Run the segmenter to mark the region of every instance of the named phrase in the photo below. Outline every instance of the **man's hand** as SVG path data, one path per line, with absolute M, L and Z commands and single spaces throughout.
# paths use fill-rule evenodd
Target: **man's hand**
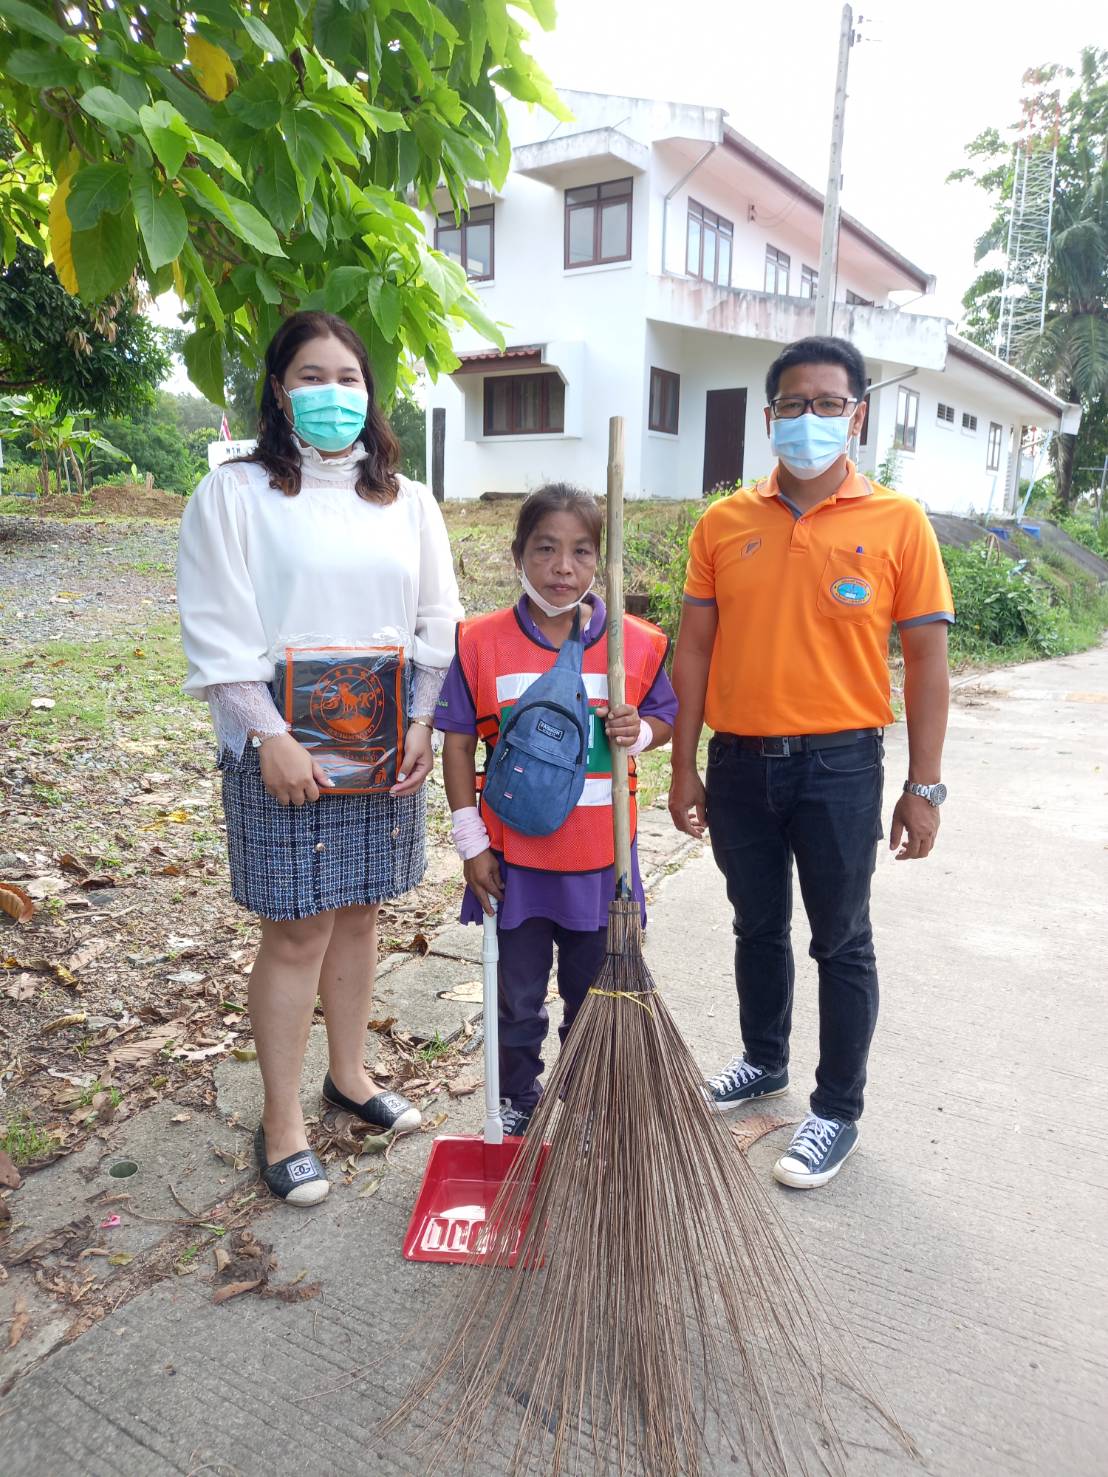
M 324 771 L 311 757 L 309 751 L 289 734 L 268 737 L 259 748 L 261 777 L 266 790 L 283 806 L 292 805 L 299 806 L 318 800 L 320 788 L 333 788 L 333 784 Z
M 403 753 L 398 770 L 398 781 L 389 792 L 393 797 L 413 793 L 421 787 L 432 771 L 434 759 L 432 745 L 432 730 L 423 723 L 410 723 L 405 738 Z
M 934 846 L 940 823 L 940 811 L 922 797 L 905 792 L 901 795 L 894 809 L 890 829 L 889 849 L 897 851 L 896 860 L 917 859 L 927 858 Z
M 465 860 L 463 864 L 464 878 L 476 896 L 486 914 L 492 916 L 494 912 L 490 899 L 494 898 L 498 901 L 502 901 L 504 894 L 503 881 L 498 860 L 490 848 L 475 857 Z
M 668 808 L 673 823 L 678 830 L 699 839 L 703 838 L 706 828 L 706 794 L 704 785 L 698 772 L 694 769 L 690 771 L 674 771 L 669 792 Z

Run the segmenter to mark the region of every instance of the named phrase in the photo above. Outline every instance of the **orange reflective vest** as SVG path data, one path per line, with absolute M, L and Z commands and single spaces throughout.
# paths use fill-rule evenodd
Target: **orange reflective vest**
M 602 721 L 593 716 L 584 790 L 575 809 L 559 831 L 544 837 L 525 836 L 506 825 L 486 806 L 479 805 L 492 847 L 512 866 L 550 872 L 583 873 L 607 869 L 614 864 L 611 804 L 611 754 Z M 556 661 L 557 651 L 537 643 L 523 628 L 513 607 L 464 621 L 457 627 L 457 656 L 477 713 L 477 733 L 486 743 L 486 766 L 502 724 L 521 694 Z M 664 660 L 668 644 L 664 632 L 647 622 L 625 615 L 624 632 L 627 702 L 637 707 L 648 694 Z M 607 641 L 603 634 L 584 649 L 583 674 L 591 707 L 607 704 Z M 635 760 L 629 759 L 632 839 L 636 835 Z M 483 773 L 477 777 L 478 792 L 483 787 Z

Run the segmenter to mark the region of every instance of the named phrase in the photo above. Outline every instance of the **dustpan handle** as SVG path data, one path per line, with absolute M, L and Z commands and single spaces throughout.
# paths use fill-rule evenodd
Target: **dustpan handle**
M 500 1117 L 498 1039 L 498 966 L 499 954 L 498 937 L 497 900 L 490 898 L 493 914 L 484 914 L 482 944 L 485 1095 L 486 1116 L 483 1133 L 485 1143 L 491 1145 L 503 1143 L 503 1124 Z
M 624 704 L 626 695 L 624 648 L 623 530 L 624 423 L 619 415 L 609 420 L 609 447 L 607 473 L 607 540 L 606 544 L 607 604 L 608 701 L 610 706 Z M 631 873 L 630 801 L 627 752 L 625 748 L 611 744 L 612 796 L 616 898 L 632 898 Z

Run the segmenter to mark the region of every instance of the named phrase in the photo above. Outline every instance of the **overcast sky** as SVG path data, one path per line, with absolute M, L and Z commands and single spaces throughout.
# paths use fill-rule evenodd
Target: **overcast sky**
M 971 184 L 946 185 L 947 173 L 964 163 L 964 146 L 984 128 L 1017 120 L 1023 72 L 1054 61 L 1076 67 L 1082 47 L 1103 38 L 1093 0 L 960 0 L 957 4 L 913 0 L 863 0 L 853 8 L 864 40 L 851 51 L 845 138 L 843 207 L 938 279 L 936 295 L 920 308 L 958 320 L 963 292 L 976 274 L 973 245 L 991 218 L 986 196 Z M 826 177 L 841 5 L 835 0 L 559 0 L 555 33 L 536 31 L 533 50 L 558 86 L 723 106 L 732 125 L 822 191 Z M 172 296 L 159 303 L 159 321 L 176 321 Z M 180 370 L 168 387 L 191 389 Z

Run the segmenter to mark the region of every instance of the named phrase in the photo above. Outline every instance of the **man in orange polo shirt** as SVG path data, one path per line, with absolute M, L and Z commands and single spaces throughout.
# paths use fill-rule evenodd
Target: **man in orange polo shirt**
M 811 337 L 788 346 L 767 372 L 766 426 L 778 464 L 767 480 L 709 506 L 691 536 L 684 607 L 672 674 L 680 706 L 674 728 L 670 812 L 677 828 L 699 837 L 706 828 L 734 910 L 735 968 L 743 1049 L 706 1085 L 720 1111 L 786 1091 L 794 977 L 790 937 L 794 859 L 819 972 L 820 1055 L 809 1112 L 773 1173 L 780 1182 L 800 1189 L 831 1180 L 857 1145 L 868 1052 L 878 1011 L 878 986 L 869 913 L 870 884 L 882 831 L 883 728 L 893 721 L 886 650 L 893 623 L 898 626 L 904 657 L 909 770 L 892 815 L 890 843 L 900 860 L 926 858 L 936 842 L 942 800 L 941 759 L 948 709 L 947 635 L 954 608 L 937 540 L 920 505 L 861 476 L 846 455 L 848 439 L 861 431 L 866 412 L 864 359 L 849 341 Z M 712 730 L 705 785 L 696 770 L 697 743 L 705 720 Z

